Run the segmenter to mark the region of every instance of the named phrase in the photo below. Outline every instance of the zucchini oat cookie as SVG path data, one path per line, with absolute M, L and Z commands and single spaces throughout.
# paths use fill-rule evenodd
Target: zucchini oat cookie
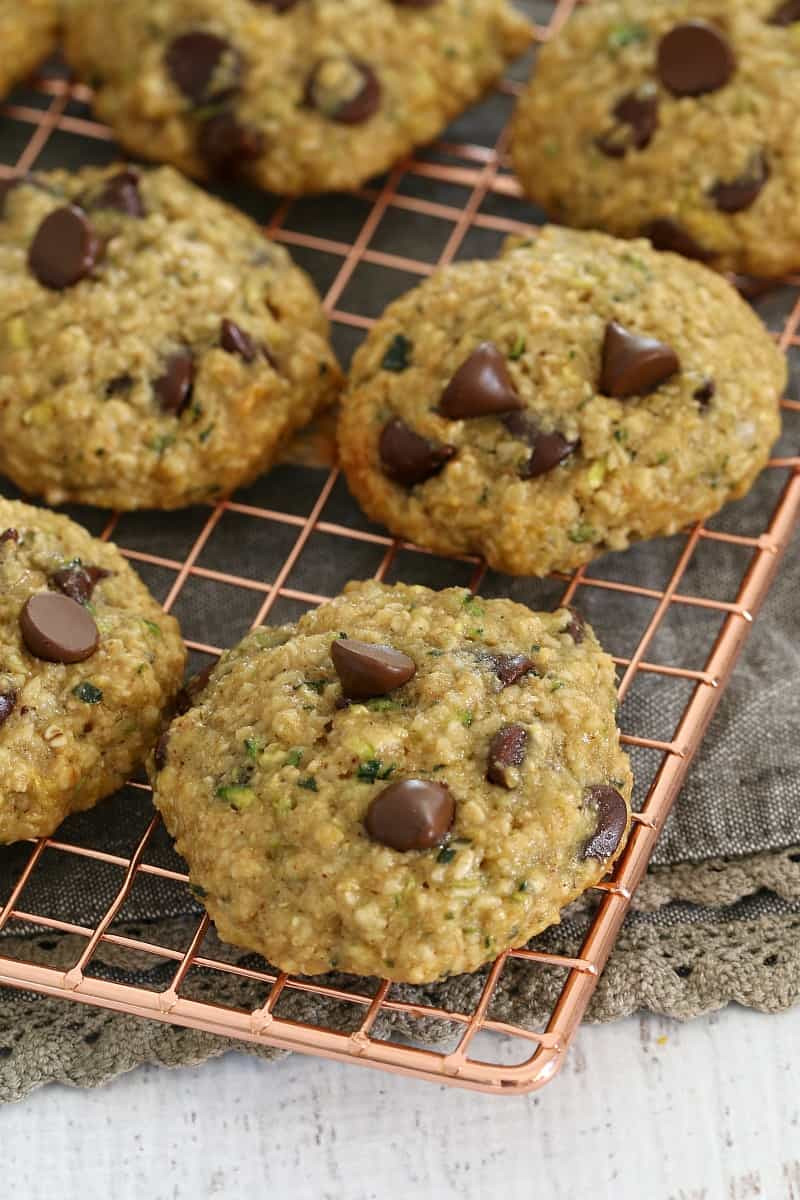
M 800 93 L 800 4 L 794 0 L 600 0 L 577 10 L 564 31 L 541 51 L 533 80 L 518 103 L 513 138 L 514 165 L 525 190 L 558 221 L 627 236 L 646 235 L 658 246 L 705 260 L 718 268 L 764 276 L 780 276 L 800 267 L 800 128 L 796 119 Z
M 0 58 L 0 96 L 4 96 L 10 88 L 29 74 L 55 47 L 57 27 L 57 0 L 0 0 L 0 44 L 2 51 Z
M 67 814 L 89 808 L 120 786 L 150 748 L 181 681 L 185 654 L 176 620 L 163 612 L 115 546 L 97 540 L 66 517 L 16 502 L 0 500 L 0 843 L 51 834 Z
M 354 188 L 432 138 L 501 76 L 506 63 L 527 49 L 532 29 L 506 0 L 340 0 L 129 0 L 111 5 L 105 0 L 66 0 L 67 55 L 76 69 L 95 83 L 97 113 L 112 126 L 122 143 L 138 155 L 169 161 L 191 175 L 202 177 L 240 171 L 262 186 L 285 194 Z
M 22 180 L 7 193 L 0 228 L 0 264 L 4 285 L 0 299 L 0 468 L 22 488 L 54 504 L 69 500 L 121 508 L 174 508 L 213 498 L 255 477 L 273 463 L 287 437 L 337 395 L 341 376 L 327 340 L 327 323 L 311 283 L 282 247 L 269 243 L 251 220 L 189 183 L 170 168 L 141 172 L 116 166 L 68 174 L 61 171 Z
M 443 553 L 478 553 L 499 571 L 535 575 L 575 568 L 605 551 L 623 549 L 634 540 L 673 533 L 749 490 L 779 432 L 779 396 L 786 379 L 785 361 L 758 319 L 722 277 L 677 255 L 656 253 L 649 244 L 548 227 L 533 242 L 510 242 L 499 259 L 444 268 L 388 308 L 356 355 L 339 425 L 340 454 L 350 487 L 369 515 L 402 536 Z
M 223 939 L 256 950 L 284 970 L 314 975 L 332 969 L 419 983 L 475 968 L 558 920 L 562 907 L 602 877 L 622 850 L 629 822 L 631 772 L 616 731 L 614 666 L 576 612 L 537 614 L 509 600 L 484 600 L 458 588 L 442 591 L 372 582 L 349 584 L 343 595 L 285 628 L 256 630 L 221 660 L 195 706 L 173 723 L 156 753 L 155 800 Z

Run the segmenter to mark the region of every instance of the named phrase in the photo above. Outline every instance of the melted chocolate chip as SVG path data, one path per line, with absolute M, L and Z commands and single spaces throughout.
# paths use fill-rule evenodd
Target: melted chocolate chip
M 516 683 L 535 668 L 535 663 L 525 654 L 488 654 L 486 658 L 497 677 L 504 688 Z
M 649 238 L 655 249 L 662 251 L 670 251 L 698 261 L 708 261 L 713 257 L 713 253 L 707 250 L 678 222 L 670 218 L 657 218 L 645 226 L 642 230 L 642 235 Z
M 339 123 L 351 125 L 364 123 L 379 110 L 383 89 L 373 69 L 366 63 L 350 57 L 335 57 L 331 56 L 320 60 L 315 66 L 306 85 L 305 102 L 324 116 Z
M 595 832 L 585 845 L 583 852 L 585 858 L 607 859 L 613 855 L 620 843 L 628 823 L 628 814 L 625 800 L 617 790 L 607 785 L 599 785 L 589 789 L 585 798 L 588 804 L 597 809 L 597 822 Z
M 659 102 L 656 94 L 630 92 L 623 96 L 614 107 L 613 113 L 616 123 L 615 127 L 597 139 L 597 146 L 609 157 L 623 157 L 631 149 L 641 151 L 648 146 L 658 128 L 659 120 Z
M 512 413 L 504 418 L 504 423 L 512 436 L 528 443 L 533 451 L 527 461 L 519 470 L 520 477 L 524 479 L 534 478 L 551 470 L 571 455 L 579 446 L 579 439 L 569 440 L 556 431 L 548 433 L 542 432 L 532 417 L 521 413 Z
M 169 730 L 166 730 L 159 738 L 156 744 L 154 752 L 154 763 L 155 767 L 158 772 L 162 771 L 166 765 L 169 736 Z
M 412 486 L 426 480 L 439 473 L 456 452 L 455 446 L 432 442 L 416 433 L 400 419 L 394 417 L 383 428 L 379 441 L 379 452 L 384 471 L 389 477 L 406 486 Z
M 515 785 L 515 781 L 510 769 L 522 765 L 526 755 L 528 736 L 526 729 L 518 724 L 509 724 L 498 730 L 492 738 L 489 747 L 487 770 L 487 777 L 489 781 L 511 790 Z
M 564 631 L 571 637 L 576 644 L 581 644 L 585 638 L 585 628 L 586 624 L 585 619 L 581 613 L 573 606 L 569 606 L 570 620 Z
M 742 174 L 730 181 L 718 181 L 710 190 L 710 195 L 717 209 L 726 213 L 736 213 L 748 209 L 755 201 L 769 178 L 769 166 L 763 152 L 759 151 L 751 159 L 746 169 Z
M 442 842 L 451 828 L 455 813 L 455 802 L 447 786 L 427 780 L 407 779 L 391 784 L 378 794 L 369 805 L 365 820 L 366 829 L 372 839 L 401 852 L 428 849 Z
M 713 379 L 706 379 L 694 392 L 692 397 L 698 401 L 701 410 L 706 410 L 710 405 L 710 403 L 716 392 L 716 386 Z
M 610 322 L 606 328 L 602 357 L 602 367 L 598 390 L 605 395 L 620 398 L 648 395 L 680 370 L 680 362 L 676 353 L 671 347 L 653 338 L 631 332 L 616 322 Z
M 257 353 L 255 345 L 249 334 L 231 320 L 224 318 L 221 323 L 220 345 L 226 352 L 237 355 L 242 358 L 245 362 L 250 363 L 255 360 Z
M 524 407 L 508 371 L 505 359 L 495 344 L 488 341 L 480 344 L 456 371 L 443 393 L 439 408 L 442 415 L 452 419 L 465 419 L 512 411 Z
M 696 96 L 718 90 L 727 84 L 735 69 L 736 63 L 731 45 L 723 32 L 708 22 L 701 20 L 691 20 L 677 25 L 661 38 L 658 49 L 657 69 L 660 80 L 674 96 Z
M 112 572 L 97 566 L 74 563 L 53 573 L 49 578 L 49 583 L 56 589 L 80 604 L 85 604 L 90 600 L 98 582 L 110 576 Z
M 237 89 L 241 73 L 241 58 L 237 50 L 227 40 L 207 31 L 194 31 L 176 37 L 169 45 L 165 53 L 165 63 L 171 78 L 178 88 L 196 105 L 225 98 Z M 225 71 L 219 71 L 224 62 L 226 66 Z
M 89 275 L 103 255 L 105 246 L 102 240 L 94 231 L 84 211 L 76 205 L 69 205 L 54 210 L 41 222 L 29 249 L 28 262 L 31 272 L 43 286 L 56 290 L 62 290 L 75 284 Z
M 172 354 L 167 361 L 165 373 L 153 383 L 153 392 L 162 410 L 179 416 L 190 401 L 195 375 L 195 366 L 193 356 L 190 350 L 184 349 Z
M 175 710 L 178 715 L 184 715 L 197 702 L 201 694 L 207 685 L 217 663 L 212 663 L 191 677 L 175 696 Z
M 197 152 L 213 174 L 222 175 L 234 173 L 241 163 L 257 159 L 265 149 L 263 135 L 252 127 L 242 124 L 232 112 L 223 112 L 210 117 L 199 126 L 197 137 Z
M 7 542 L 19 543 L 19 532 L 14 528 L 8 528 L 1 533 L 0 534 L 0 544 Z
M 0 692 L 0 726 L 4 725 L 12 713 L 17 703 L 18 696 L 17 691 L 13 689 Z
M 384 695 L 408 682 L 416 674 L 416 665 L 410 657 L 388 645 L 366 643 L 352 639 L 336 639 L 331 646 L 331 655 L 334 667 L 341 682 L 344 696 L 350 700 L 360 700 Z
M 800 22 L 800 0 L 783 0 L 767 19 L 767 23 L 772 25 L 785 27 L 796 22 Z
M 137 170 L 127 169 L 110 177 L 98 194 L 91 198 L 85 206 L 89 209 L 110 209 L 135 218 L 144 218 L 146 212 L 139 188 L 140 175 Z
M 105 388 L 105 393 L 107 397 L 111 397 L 115 395 L 127 395 L 131 390 L 134 384 L 134 378 L 126 373 L 124 373 L 109 380 Z
M 76 663 L 89 658 L 97 649 L 99 642 L 99 634 L 96 624 L 86 608 L 66 595 L 50 592 L 36 593 L 28 599 L 20 614 L 20 625 L 23 639 L 28 650 L 35 656 L 45 661 L 63 663 Z

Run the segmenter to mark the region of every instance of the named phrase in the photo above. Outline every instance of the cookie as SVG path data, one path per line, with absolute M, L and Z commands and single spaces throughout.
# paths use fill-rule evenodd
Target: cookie
M 780 276 L 800 267 L 800 138 L 796 118 L 800 92 L 800 8 L 796 3 L 772 0 L 600 0 L 577 10 L 560 35 L 542 49 L 533 79 L 519 101 L 513 128 L 513 161 L 524 190 L 558 222 L 601 229 L 623 236 L 648 236 L 656 246 L 708 262 L 716 268 L 761 276 Z
M 55 47 L 57 28 L 57 6 L 55 0 L 4 0 L 0 0 L 0 44 L 2 48 L 2 57 L 0 61 L 0 97 L 18 82 L 24 79 Z
M 68 814 L 87 809 L 119 787 L 149 751 L 181 681 L 185 654 L 176 620 L 163 612 L 115 546 L 95 539 L 67 517 L 0 498 L 0 843 L 51 834 Z
M 170 162 L 191 175 L 203 177 L 240 172 L 267 189 L 293 194 L 355 187 L 438 135 L 450 119 L 474 101 L 502 75 L 506 63 L 524 51 L 531 39 L 530 25 L 504 0 L 347 0 L 138 0 L 110 5 L 103 0 L 67 0 L 65 49 L 73 66 L 96 86 L 95 110 L 113 129 L 123 144 L 137 154 Z
M 615 728 L 615 669 L 588 626 L 568 609 L 541 615 L 509 600 L 482 599 L 459 587 L 438 593 L 422 587 L 369 582 L 349 584 L 343 595 L 285 628 L 256 630 L 223 657 L 194 707 L 174 722 L 160 749 L 153 797 L 190 868 L 191 879 L 224 939 L 259 952 L 283 970 L 312 975 L 333 969 L 418 983 L 471 970 L 558 920 L 562 907 L 605 875 L 623 847 L 629 823 L 631 772 Z
M 117 165 L 70 174 L 56 172 L 23 180 L 7 193 L 0 228 L 0 265 L 4 282 L 0 303 L 0 468 L 25 490 L 56 504 L 68 500 L 127 509 L 147 507 L 169 509 L 213 499 L 262 473 L 278 455 L 285 439 L 337 395 L 341 375 L 327 340 L 327 323 L 312 285 L 281 247 L 266 241 L 255 223 L 166 168 L 142 172 Z
M 534 241 L 510 242 L 499 259 L 448 266 L 388 307 L 355 356 L 339 425 L 340 454 L 351 490 L 369 515 L 396 534 L 442 553 L 476 553 L 505 573 L 532 575 L 575 568 L 607 550 L 621 550 L 634 540 L 671 534 L 744 494 L 760 471 L 779 432 L 779 397 L 786 378 L 785 360 L 753 312 L 720 275 L 676 255 L 655 252 L 649 244 L 547 226 Z

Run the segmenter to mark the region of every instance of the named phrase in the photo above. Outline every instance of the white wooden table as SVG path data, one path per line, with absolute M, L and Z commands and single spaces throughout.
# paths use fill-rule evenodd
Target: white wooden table
M 588 1200 L 595 1197 L 639 1200 L 800 1200 L 800 1009 L 773 1018 L 734 1008 L 687 1025 L 646 1017 L 583 1030 L 561 1077 L 539 1094 L 514 1099 L 483 1096 L 297 1056 L 270 1065 L 235 1052 L 195 1070 L 140 1069 L 102 1089 L 85 1092 L 52 1085 L 0 1111 L 3 1139 L 2 1198 L 25 1200 L 250 1200 L 449 1200 Z

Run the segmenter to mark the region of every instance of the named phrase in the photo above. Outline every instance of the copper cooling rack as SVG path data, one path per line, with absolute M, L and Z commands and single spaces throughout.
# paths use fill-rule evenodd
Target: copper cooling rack
M 200 915 L 188 945 L 159 944 L 143 923 L 137 934 L 116 931 L 127 900 L 142 878 L 183 889 L 188 881 L 179 861 L 164 866 L 152 849 L 163 833 L 149 813 L 133 847 L 119 854 L 100 847 L 92 833 L 17 847 L 13 877 L 4 888 L 0 932 L 22 928 L 74 936 L 82 948 L 69 969 L 0 955 L 0 984 L 260 1043 L 498 1093 L 520 1094 L 553 1078 L 581 1020 L 653 848 L 785 550 L 800 511 L 800 457 L 773 458 L 765 475 L 770 481 L 758 528 L 728 530 L 724 521 L 696 526 L 682 534 L 659 587 L 646 587 L 625 575 L 626 555 L 550 581 L 552 603 L 586 602 L 597 590 L 616 598 L 620 626 L 637 637 L 615 656 L 621 672 L 620 700 L 643 678 L 686 689 L 682 715 L 673 731 L 625 730 L 623 740 L 638 758 L 640 791 L 632 838 L 612 877 L 597 886 L 597 906 L 588 932 L 569 955 L 524 947 L 501 956 L 492 966 L 469 1012 L 438 1008 L 434 989 L 413 1000 L 387 981 L 357 981 L 357 986 L 289 977 L 266 966 L 234 964 L 215 951 L 207 917 Z M 530 229 L 531 209 L 523 205 L 506 157 L 508 113 L 519 84 L 508 80 L 490 100 L 494 141 L 455 136 L 395 168 L 378 186 L 355 193 L 346 212 L 331 200 L 331 222 L 309 222 L 304 202 L 274 202 L 265 230 L 326 278 L 326 302 L 344 358 L 377 314 L 359 300 L 358 278 L 373 272 L 385 297 L 401 292 L 442 263 L 492 252 L 503 235 Z M 104 517 L 96 531 L 114 538 L 150 582 L 157 576 L 165 609 L 178 611 L 199 664 L 220 651 L 195 633 L 182 608 L 192 587 L 218 588 L 217 604 L 243 598 L 247 625 L 286 618 L 329 597 L 293 584 L 303 563 L 321 550 L 357 577 L 368 559 L 376 577 L 420 579 L 435 556 L 386 536 L 347 506 L 337 469 L 303 475 L 314 484 L 305 506 L 281 504 L 281 490 L 273 488 L 274 508 L 254 489 L 202 511 L 195 524 L 181 524 L 171 553 L 155 552 L 130 518 Z M 0 174 L 59 164 L 59 139 L 79 140 L 82 158 L 102 162 L 111 154 L 109 130 L 91 120 L 88 90 L 53 72 L 35 80 L 1 111 L 19 156 L 0 167 Z M 67 911 L 30 911 L 25 900 L 47 856 L 66 856 L 81 873 L 100 867 L 112 873 L 113 885 L 95 921 L 80 924 Z M 511 963 L 515 970 L 557 972 L 563 983 L 545 1026 L 527 1029 L 492 1017 L 492 999 Z M 281 547 L 280 560 L 269 573 L 205 566 L 207 549 L 226 528 L 230 544 L 246 529 Z M 689 563 L 718 546 L 742 553 L 742 568 L 735 596 L 722 599 L 685 590 Z M 676 611 L 713 620 L 713 632 L 699 662 L 659 662 L 659 631 Z M 153 959 L 167 971 L 163 987 L 127 982 L 91 970 L 101 944 Z M 260 1001 L 250 1008 L 195 998 L 186 981 L 199 970 L 211 977 L 238 976 L 262 988 Z M 304 993 L 324 1007 L 338 1001 L 357 1014 L 347 1030 L 281 1016 L 281 999 Z M 379 1034 L 379 1016 L 448 1032 L 445 1049 Z M 773 334 L 791 355 L 800 344 L 800 281 L 787 281 L 795 289 Z M 568 17 L 574 0 L 537 5 L 539 39 L 552 36 Z M 426 262 L 394 252 L 413 242 L 421 222 L 438 230 L 437 252 Z M 475 589 L 493 582 L 480 561 L 462 559 L 442 563 Z M 786 418 L 797 420 L 798 401 L 785 400 Z M 314 580 L 313 562 L 300 578 Z M 146 783 L 131 783 L 140 796 Z

